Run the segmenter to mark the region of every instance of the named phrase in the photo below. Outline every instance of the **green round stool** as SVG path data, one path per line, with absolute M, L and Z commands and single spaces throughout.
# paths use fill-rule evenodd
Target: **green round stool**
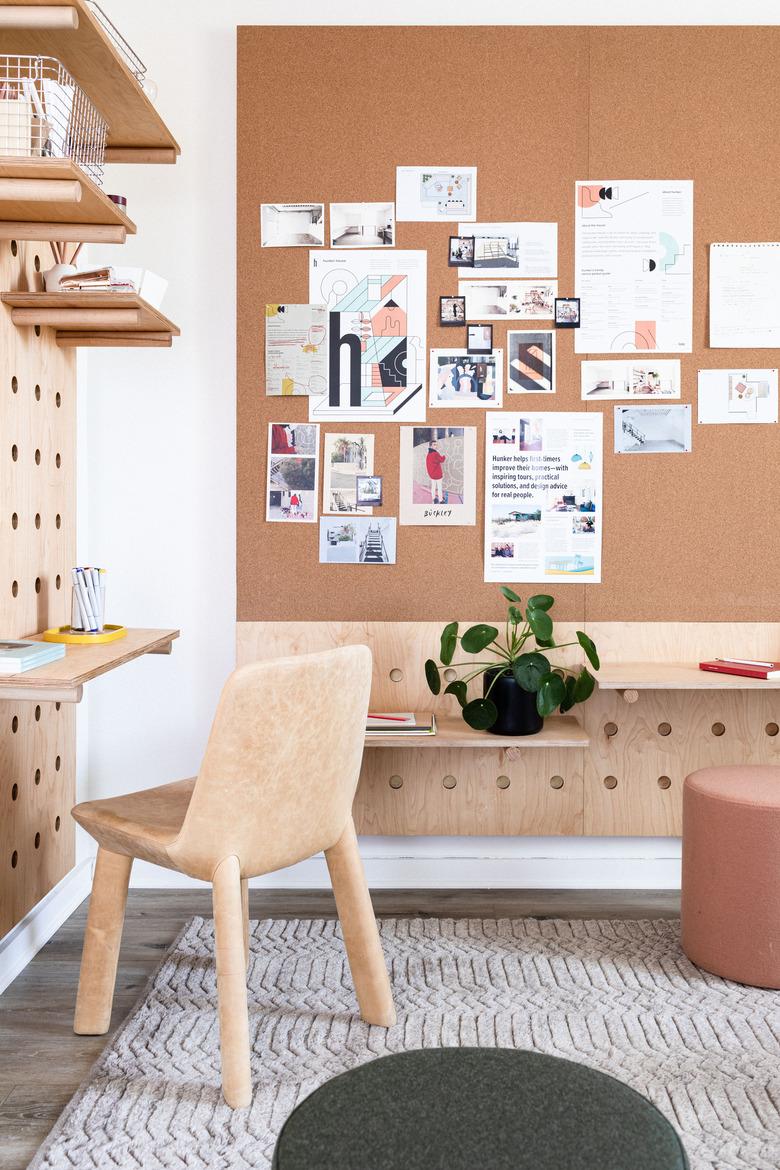
M 275 1147 L 272 1170 L 565 1170 L 688 1170 L 688 1160 L 676 1131 L 652 1103 L 620 1081 L 580 1064 L 534 1052 L 510 1049 L 440 1048 L 409 1051 L 370 1061 L 325 1083 L 297 1107 L 286 1120 Z

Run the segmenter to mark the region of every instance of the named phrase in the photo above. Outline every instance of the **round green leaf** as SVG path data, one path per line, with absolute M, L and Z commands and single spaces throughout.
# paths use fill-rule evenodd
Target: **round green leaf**
M 556 674 L 549 674 L 542 680 L 536 699 L 538 713 L 544 717 L 551 715 L 566 698 L 566 687 L 562 678 Z
M 580 645 L 584 651 L 591 665 L 595 670 L 599 670 L 600 666 L 599 656 L 595 645 L 591 638 L 582 631 L 577 631 L 576 636 Z
M 458 622 L 450 622 L 444 629 L 441 635 L 440 658 L 443 665 L 448 666 L 452 661 L 457 646 Z
M 464 634 L 461 640 L 461 644 L 464 651 L 470 654 L 479 653 L 498 637 L 499 631 L 494 627 L 484 624 L 478 624 L 469 628 Z
M 554 604 L 554 598 L 548 595 L 539 594 L 529 598 L 528 607 L 534 609 L 549 610 Z
M 425 672 L 426 678 L 429 688 L 434 695 L 439 695 L 441 688 L 441 680 L 438 668 L 436 664 L 431 658 L 425 661 Z
M 512 664 L 512 669 L 515 680 L 524 691 L 531 693 L 537 693 L 544 677 L 550 673 L 550 663 L 544 655 L 536 652 L 521 654 Z
M 523 613 L 514 605 L 509 605 L 508 611 L 510 619 L 515 626 L 521 625 L 524 621 Z
M 500 588 L 501 592 L 506 599 L 511 602 L 521 603 L 521 599 L 513 590 L 506 586 L 502 585 Z
M 534 636 L 538 639 L 550 641 L 553 630 L 553 620 L 545 610 L 537 608 L 531 608 L 530 603 L 526 610 L 526 616 Z
M 494 702 L 490 699 L 478 698 L 466 704 L 462 711 L 463 718 L 467 724 L 476 730 L 486 730 L 494 725 L 498 717 L 498 711 Z
M 577 701 L 575 696 L 576 680 L 573 675 L 569 675 L 565 680 L 566 694 L 564 699 L 560 706 L 560 712 L 563 714 L 572 708 Z
M 455 680 L 447 685 L 444 691 L 445 694 L 454 694 L 462 709 L 465 705 L 467 700 L 467 684 L 459 680 Z
M 595 687 L 595 680 L 584 666 L 576 680 L 574 695 L 574 702 L 583 702 L 589 698 L 593 692 Z

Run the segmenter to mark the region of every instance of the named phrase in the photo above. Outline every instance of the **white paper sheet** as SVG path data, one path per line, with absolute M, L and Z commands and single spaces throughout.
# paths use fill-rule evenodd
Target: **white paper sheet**
M 622 180 L 589 181 L 575 183 L 575 295 L 581 298 L 581 325 L 575 335 L 575 353 L 648 352 L 690 352 L 692 347 L 692 313 L 693 185 L 692 181 Z
M 681 398 L 681 368 L 679 360 L 673 359 L 644 361 L 640 358 L 628 361 L 616 360 L 585 361 L 581 363 L 581 396 L 583 400 L 652 400 Z
M 485 560 L 484 575 L 487 582 L 529 582 L 538 583 L 573 582 L 596 583 L 601 581 L 602 507 L 602 413 L 503 412 L 486 416 Z
M 473 525 L 476 521 L 476 427 L 400 427 L 399 521 L 401 525 L 442 526 Z
M 741 424 L 778 423 L 778 369 L 699 369 L 698 374 L 698 422 L 704 424 Z
M 396 220 L 412 222 L 471 221 L 476 220 L 477 167 L 437 166 L 398 166 L 396 170 Z
M 462 271 L 474 277 L 557 278 L 557 222 L 475 223 L 461 222 L 458 233 L 462 236 L 473 236 L 475 240 L 473 265 Z
M 324 303 L 328 308 L 328 383 L 326 393 L 319 398 L 309 397 L 309 418 L 313 421 L 357 421 L 361 423 L 424 421 L 426 408 L 426 251 L 377 250 L 328 250 L 310 253 L 309 294 L 311 303 Z
M 762 243 L 714 243 L 710 245 L 710 324 L 709 345 L 716 348 L 780 348 L 780 242 Z
M 321 518 L 319 532 L 319 563 L 340 564 L 374 564 L 383 565 L 396 563 L 396 540 L 397 524 L 395 517 L 367 517 L 354 515 L 349 517 L 334 517 Z
M 466 297 L 466 318 L 471 321 L 506 320 L 552 320 L 554 315 L 554 302 L 557 295 L 557 282 L 548 280 L 491 280 L 459 279 L 458 295 Z M 460 268 L 459 273 L 467 270 Z
M 265 366 L 266 396 L 291 396 L 322 395 L 327 387 L 327 311 L 324 305 L 267 304 L 265 311 Z
M 471 355 L 464 349 L 453 349 L 430 350 L 429 406 L 434 407 L 455 408 L 500 408 L 503 403 L 503 350 L 498 348 L 485 355 Z
M 266 520 L 270 522 L 315 523 L 318 517 L 319 426 L 310 423 L 276 422 L 268 424 L 268 448 L 266 478 Z
M 653 454 L 679 454 L 691 452 L 692 446 L 691 409 L 687 403 L 664 406 L 615 406 L 614 411 L 614 453 L 619 454 L 642 455 Z
M 374 475 L 374 434 L 347 433 L 342 431 L 325 432 L 323 446 L 323 491 L 322 514 L 362 513 L 371 515 L 374 509 L 369 506 L 358 506 L 356 480 L 358 476 Z

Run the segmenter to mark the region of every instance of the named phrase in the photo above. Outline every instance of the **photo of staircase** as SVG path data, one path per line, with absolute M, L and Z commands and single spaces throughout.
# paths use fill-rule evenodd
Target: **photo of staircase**
M 388 563 L 389 559 L 380 528 L 378 524 L 375 526 L 369 525 L 365 538 L 361 545 L 359 559 L 361 563 Z

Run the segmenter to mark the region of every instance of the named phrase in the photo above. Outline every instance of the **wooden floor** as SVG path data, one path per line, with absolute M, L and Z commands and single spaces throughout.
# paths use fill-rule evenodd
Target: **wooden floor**
M 130 892 L 109 1036 L 94 1037 L 75 1036 L 71 1029 L 87 901 L 70 918 L 0 998 L 0 1170 L 23 1170 L 95 1060 L 140 996 L 148 979 L 185 922 L 193 915 L 211 916 L 210 891 L 145 891 Z M 372 897 L 379 916 L 644 918 L 678 916 L 678 892 L 591 891 L 431 890 L 427 891 L 376 891 Z M 335 909 L 328 891 L 251 891 L 249 912 L 253 918 L 334 917 Z

